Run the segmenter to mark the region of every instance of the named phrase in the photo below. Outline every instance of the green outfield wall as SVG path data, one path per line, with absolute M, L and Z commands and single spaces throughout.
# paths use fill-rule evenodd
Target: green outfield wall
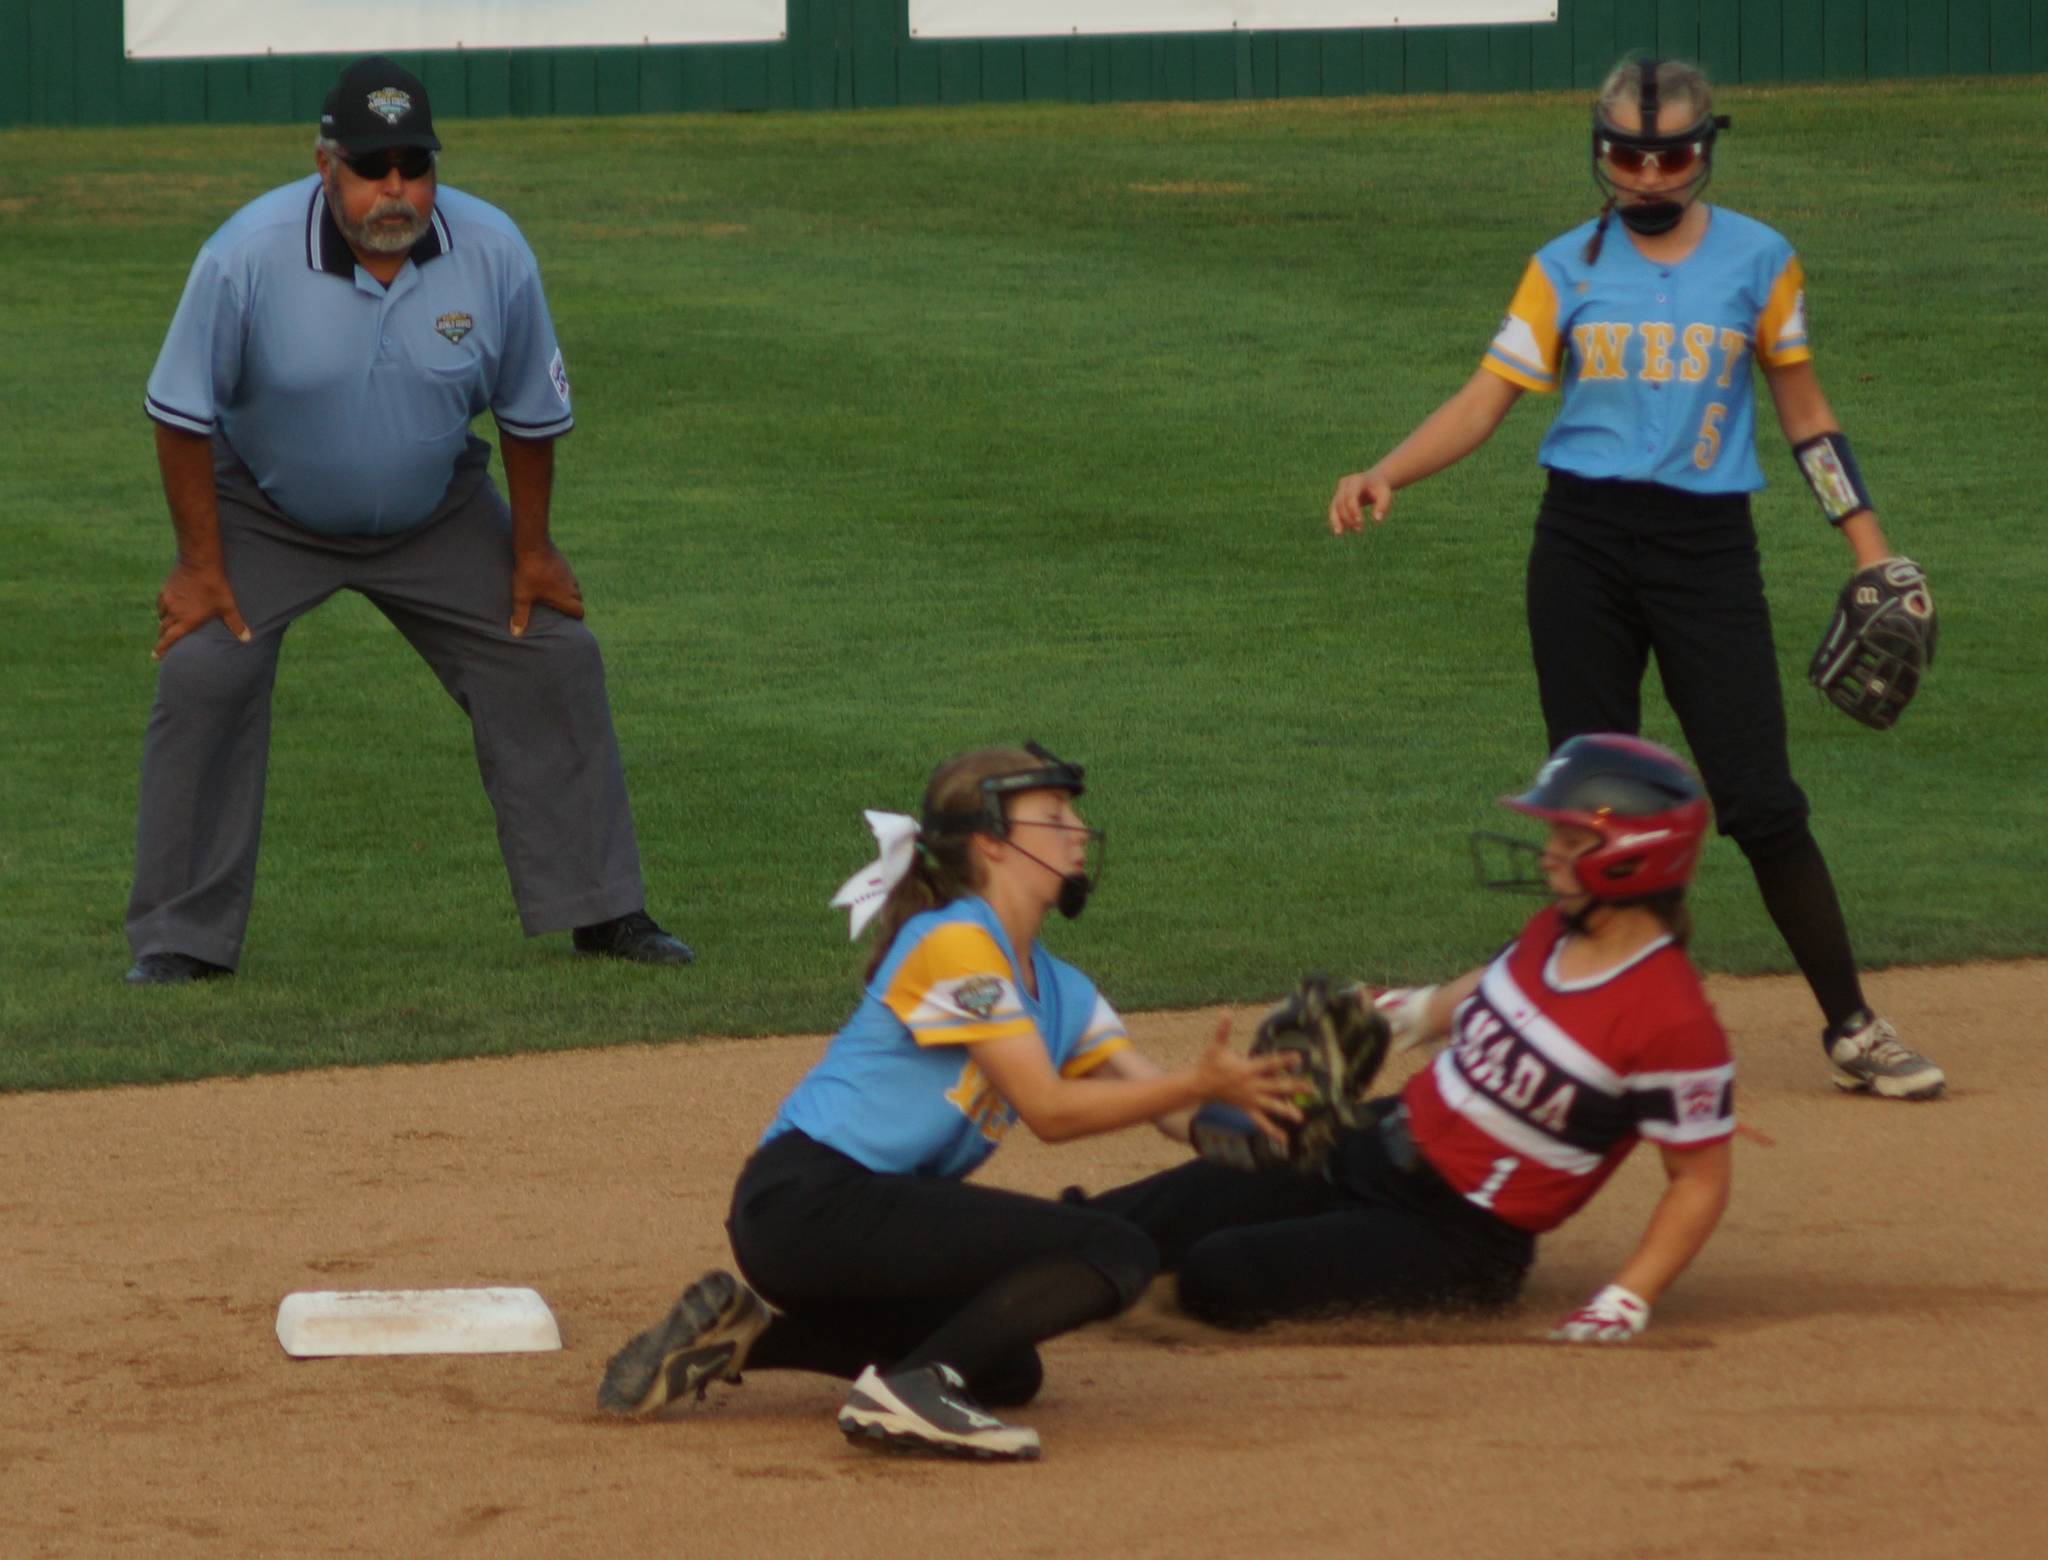
M 1586 88 L 1624 50 L 1641 47 L 1701 61 L 1721 84 L 2048 71 L 2048 0 L 1560 0 L 1557 24 L 1364 31 L 1240 33 L 998 41 L 912 42 L 905 0 L 789 0 L 787 41 L 773 44 L 650 48 L 447 51 L 402 57 L 428 84 L 439 117 L 852 108 L 985 102 L 1260 99 L 1395 93 Z M 0 126 L 312 122 L 338 64 L 331 55 L 137 62 L 124 58 L 121 0 L 0 0 Z

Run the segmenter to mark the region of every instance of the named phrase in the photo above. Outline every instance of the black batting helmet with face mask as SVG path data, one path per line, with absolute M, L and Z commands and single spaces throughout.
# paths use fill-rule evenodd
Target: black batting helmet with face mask
M 1611 123 L 1597 99 L 1594 106 L 1591 139 L 1591 160 L 1594 179 L 1607 201 L 1628 229 L 1648 236 L 1670 231 L 1704 190 L 1711 176 L 1713 146 L 1719 132 L 1732 124 L 1728 116 L 1705 113 L 1678 131 L 1660 134 L 1655 131 L 1662 105 L 1658 76 L 1661 61 L 1646 57 L 1639 61 L 1638 93 L 1641 127 L 1630 132 Z M 1615 183 L 1610 167 L 1626 173 L 1640 170 L 1653 160 L 1662 171 L 1693 170 L 1687 184 L 1654 200 L 1630 202 L 1628 192 Z

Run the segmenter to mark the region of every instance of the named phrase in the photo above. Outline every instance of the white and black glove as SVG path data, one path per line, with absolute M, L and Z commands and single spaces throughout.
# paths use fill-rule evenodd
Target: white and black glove
M 1627 1342 L 1640 1334 L 1647 1325 L 1652 1311 L 1647 1301 L 1621 1285 L 1609 1284 L 1593 1296 L 1547 1335 L 1556 1341 L 1612 1343 Z

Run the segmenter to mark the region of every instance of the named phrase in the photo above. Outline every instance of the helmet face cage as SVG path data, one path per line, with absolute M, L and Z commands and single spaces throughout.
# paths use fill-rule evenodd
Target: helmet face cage
M 1590 149 L 1593 178 L 1607 201 L 1619 202 L 1624 192 L 1616 184 L 1608 168 L 1607 153 L 1610 147 L 1662 156 L 1689 149 L 1694 153 L 1694 173 L 1687 183 L 1659 198 L 1683 208 L 1697 199 L 1710 178 L 1713 147 L 1720 130 L 1729 127 L 1729 117 L 1705 114 L 1684 129 L 1661 135 L 1654 132 L 1661 105 L 1657 76 L 1659 60 L 1642 59 L 1638 95 L 1642 128 L 1624 132 L 1605 117 L 1598 101 L 1594 105 Z
M 1060 759 L 1035 741 L 1025 743 L 1025 751 L 1040 761 L 1038 766 L 983 778 L 979 784 L 980 806 L 974 810 L 925 811 L 920 832 L 927 837 L 956 836 L 981 833 L 1006 842 L 1010 836 L 1010 824 L 1004 809 L 1004 797 L 1028 791 L 1054 788 L 1077 798 L 1085 793 L 1083 766 Z M 1079 874 L 1069 875 L 1061 909 L 1070 918 L 1079 914 L 1089 891 L 1100 882 L 1106 867 L 1106 832 L 1099 828 L 1075 826 L 1085 837 L 1085 865 Z M 1019 849 L 1034 860 L 1040 859 L 1020 845 Z
M 1526 793 L 1501 799 L 1504 806 L 1547 822 L 1582 827 L 1599 836 L 1597 844 L 1573 861 L 1573 875 L 1581 890 L 1594 900 L 1608 902 L 1632 901 L 1686 886 L 1691 879 L 1706 832 L 1709 811 L 1698 781 L 1681 759 L 1656 744 L 1617 734 L 1575 737 L 1557 750 Z M 1528 878 L 1512 878 L 1495 886 L 1529 885 Z
M 1041 761 L 1041 766 L 983 778 L 980 783 L 980 807 L 974 810 L 926 811 L 921 822 L 924 833 L 934 835 L 985 833 L 998 840 L 1007 838 L 1008 823 L 1002 798 L 1012 794 L 1039 789 L 1057 789 L 1077 798 L 1085 793 L 1083 766 L 1062 760 L 1034 741 L 1025 743 L 1025 751 Z

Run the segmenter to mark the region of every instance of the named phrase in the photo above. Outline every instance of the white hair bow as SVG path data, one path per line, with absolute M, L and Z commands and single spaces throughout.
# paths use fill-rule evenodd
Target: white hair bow
M 857 872 L 840 887 L 829 903 L 850 910 L 849 940 L 856 939 L 909 870 L 914 856 L 919 825 L 916 819 L 903 814 L 864 809 L 865 818 L 879 845 L 877 859 Z

